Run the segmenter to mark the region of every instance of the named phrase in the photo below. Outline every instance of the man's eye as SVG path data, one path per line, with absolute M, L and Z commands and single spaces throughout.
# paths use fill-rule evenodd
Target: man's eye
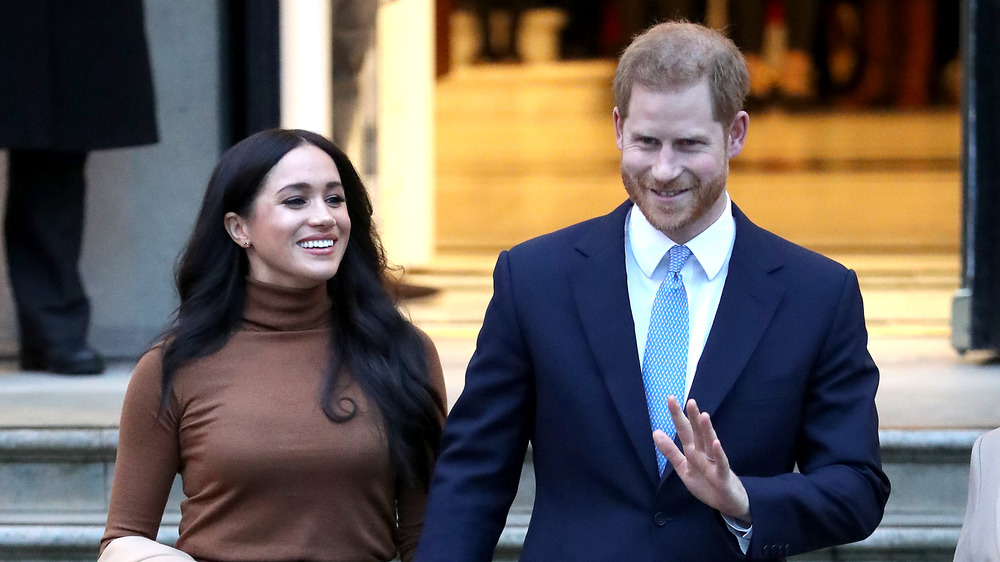
M 658 139 L 651 137 L 640 137 L 640 143 L 647 145 L 654 146 L 659 144 L 659 143 Z

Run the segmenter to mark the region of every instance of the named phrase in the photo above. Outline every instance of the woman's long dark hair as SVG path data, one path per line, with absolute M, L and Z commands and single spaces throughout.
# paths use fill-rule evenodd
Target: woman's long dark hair
M 357 172 L 345 154 L 326 138 L 308 131 L 275 129 L 256 133 L 224 152 L 210 179 L 194 229 L 179 262 L 175 277 L 180 301 L 173 324 L 164 334 L 161 411 L 166 409 L 177 370 L 192 359 L 208 356 L 222 348 L 242 322 L 247 293 L 246 280 L 249 266 L 245 251 L 232 240 L 224 227 L 224 217 L 229 211 L 248 218 L 266 175 L 290 150 L 308 143 L 319 148 L 332 158 L 342 179 L 351 227 L 349 241 L 337 274 L 326 283 L 331 300 L 331 359 L 321 392 L 321 404 L 326 417 L 338 424 L 353 419 L 358 405 L 338 395 L 338 383 L 342 374 L 349 371 L 366 396 L 381 412 L 393 465 L 406 483 L 426 488 L 439 443 L 444 406 L 442 398 L 429 382 L 426 349 L 416 329 L 401 316 L 385 289 L 386 257 L 372 220 L 373 207 Z

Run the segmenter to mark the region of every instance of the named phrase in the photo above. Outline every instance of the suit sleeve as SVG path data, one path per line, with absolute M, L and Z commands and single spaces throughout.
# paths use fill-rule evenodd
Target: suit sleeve
M 452 409 L 445 424 L 442 453 L 436 464 L 425 521 L 416 559 L 422 562 L 438 560 L 490 561 L 506 521 L 506 516 L 516 493 L 534 416 L 534 396 L 533 371 L 518 322 L 509 256 L 505 251 L 500 256 L 494 272 L 494 295 L 487 309 L 475 352 L 468 367 L 464 391 Z
M 861 295 L 856 275 L 850 270 L 845 276 L 835 314 L 808 380 L 796 457 L 799 472 L 769 477 L 742 477 L 749 496 L 754 530 L 750 555 L 754 558 L 809 551 L 860 540 L 870 535 L 880 522 L 889 493 L 889 482 L 881 468 L 877 413 L 874 400 L 878 383 L 878 371 L 868 351 Z

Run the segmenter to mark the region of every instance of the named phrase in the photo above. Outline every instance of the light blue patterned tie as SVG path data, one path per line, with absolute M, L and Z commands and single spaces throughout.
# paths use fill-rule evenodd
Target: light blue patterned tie
M 689 337 L 689 323 L 687 294 L 679 272 L 692 253 L 686 246 L 680 245 L 672 247 L 668 253 L 668 274 L 657 290 L 651 312 L 649 328 L 644 355 L 642 371 L 652 429 L 662 429 L 672 440 L 677 432 L 669 413 L 667 398 L 672 394 L 683 406 L 686 383 Z M 656 453 L 659 471 L 662 475 L 667 462 L 665 457 L 657 448 Z

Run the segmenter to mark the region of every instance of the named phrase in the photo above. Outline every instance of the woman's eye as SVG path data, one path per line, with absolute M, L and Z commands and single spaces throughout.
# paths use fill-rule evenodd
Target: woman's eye
M 304 198 L 296 196 L 297 197 L 292 197 L 285 199 L 282 203 L 287 206 L 294 207 L 300 207 L 305 205 L 306 201 Z
M 331 206 L 338 206 L 345 202 L 345 198 L 340 195 L 332 195 L 326 198 L 326 203 Z

